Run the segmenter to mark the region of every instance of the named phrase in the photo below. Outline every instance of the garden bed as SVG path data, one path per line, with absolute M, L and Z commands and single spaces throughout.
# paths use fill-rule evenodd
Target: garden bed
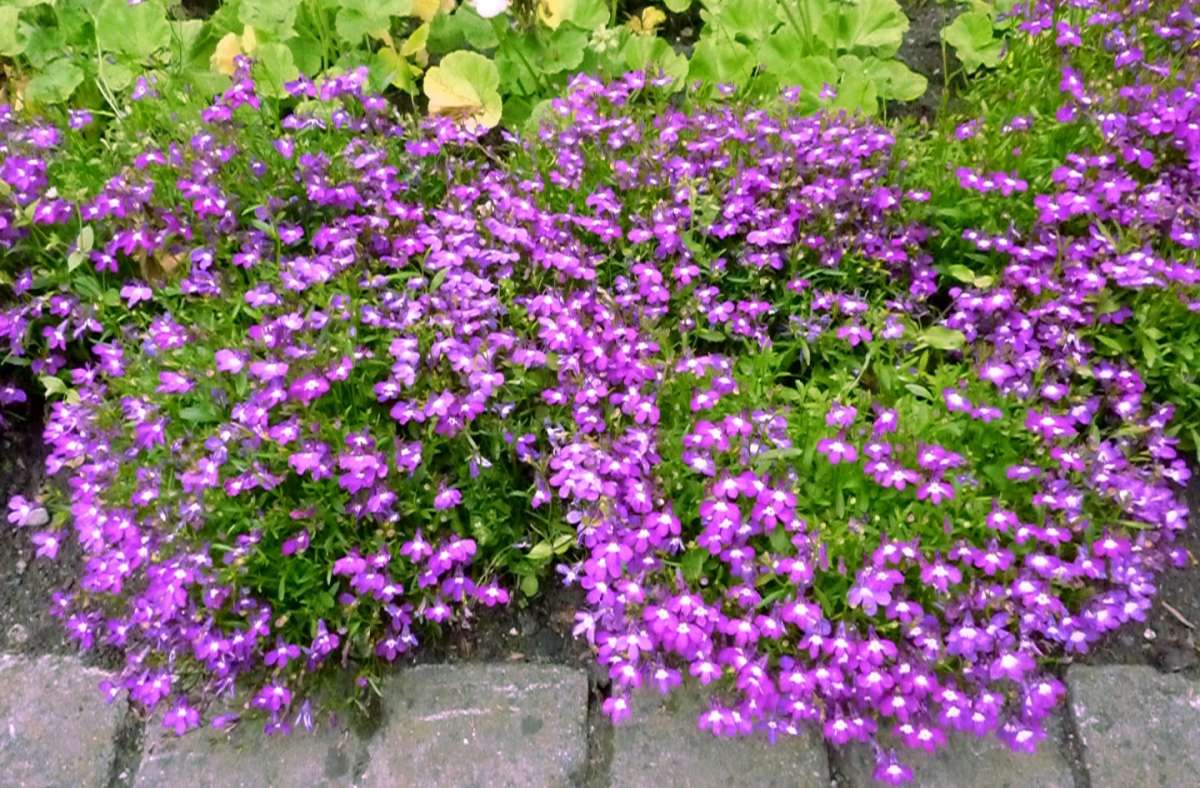
M 620 28 L 599 0 L 508 3 L 368 7 L 282 2 L 280 15 L 230 0 L 201 20 L 168 20 L 160 3 L 107 1 L 90 23 L 98 60 L 46 60 L 36 37 L 0 41 L 31 72 L 13 88 L 32 107 L 79 100 L 58 125 L 0 109 L 0 245 L 19 266 L 1 268 L 0 335 L 25 378 L 1 381 L 7 508 L 6 647 L 36 654 L 80 646 L 118 673 L 109 686 L 174 733 L 234 723 L 244 709 L 271 734 L 309 725 L 326 704 L 374 709 L 391 668 L 415 662 L 496 661 L 592 664 L 590 721 L 626 722 L 647 694 L 699 683 L 710 697 L 696 724 L 717 736 L 804 736 L 815 727 L 833 747 L 868 750 L 877 780 L 911 777 L 895 746 L 935 751 L 952 734 L 992 735 L 1021 752 L 1059 731 L 1067 665 L 1142 664 L 1195 675 L 1200 604 L 1192 456 L 1200 442 L 1200 228 L 1192 196 L 1200 186 L 1200 98 L 1178 80 L 1195 73 L 1196 16 L 1138 3 L 1111 17 L 1037 6 L 1014 18 L 987 2 L 947 18 L 943 5 L 870 0 L 843 5 L 709 2 L 671 15 L 643 8 Z M 37 10 L 4 13 L 68 37 L 71 19 Z M 38 612 L 53 586 L 56 623 Z M 398 111 L 423 100 L 429 119 Z M 180 57 L 173 77 L 153 66 Z

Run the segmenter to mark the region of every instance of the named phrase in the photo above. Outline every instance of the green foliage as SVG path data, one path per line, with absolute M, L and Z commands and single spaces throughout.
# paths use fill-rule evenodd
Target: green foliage
M 952 23 L 942 30 L 941 35 L 944 41 L 954 48 L 956 54 L 968 74 L 976 72 L 981 67 L 993 68 L 998 65 L 1002 54 L 1002 41 L 994 36 L 993 20 L 987 13 L 979 11 L 967 11 L 958 16 Z
M 704 0 L 701 16 L 706 24 L 691 58 L 690 77 L 708 82 L 730 83 L 759 99 L 782 87 L 801 87 L 801 105 L 812 110 L 822 105 L 874 114 L 883 100 L 913 100 L 924 93 L 927 81 L 895 57 L 909 22 L 896 0 L 859 0 L 847 3 L 829 3 L 818 0 Z

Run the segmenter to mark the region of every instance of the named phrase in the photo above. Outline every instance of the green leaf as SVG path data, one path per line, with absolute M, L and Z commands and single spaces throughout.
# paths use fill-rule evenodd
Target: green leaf
M 713 38 L 702 38 L 693 50 L 688 73 L 689 80 L 700 80 L 708 84 L 730 84 L 741 86 L 750 76 L 755 66 L 754 57 L 749 48 L 733 40 L 719 42 Z
M 427 48 L 431 53 L 439 54 L 469 47 L 476 50 L 489 50 L 495 48 L 500 42 L 490 22 L 481 18 L 468 5 L 462 4 L 451 14 L 439 14 L 431 20 Z
M 552 74 L 576 69 L 582 61 L 588 42 L 588 33 L 561 27 L 560 29 L 540 39 L 536 59 L 532 61 L 543 73 Z
M 897 101 L 912 101 L 924 94 L 927 87 L 927 78 L 911 70 L 902 62 L 894 59 L 884 60 L 876 58 L 868 58 L 863 62 L 866 72 L 875 85 L 880 98 Z
M 878 109 L 878 95 L 874 81 L 869 77 L 861 60 L 854 56 L 846 55 L 838 59 L 838 66 L 842 73 L 837 90 L 837 95 L 833 102 L 833 106 L 842 109 L 872 114 Z
M 776 15 L 777 5 L 776 0 L 724 0 L 720 2 L 706 2 L 707 9 L 701 12 L 701 16 L 710 30 L 730 38 L 741 36 L 751 42 L 761 42 L 779 24 Z
M 839 20 L 837 41 L 839 48 L 847 50 L 868 50 L 889 56 L 897 51 L 909 26 L 909 21 L 896 0 L 856 0 L 854 4 L 842 9 Z
M 407 59 L 389 47 L 383 47 L 374 54 L 369 67 L 372 83 L 378 91 L 389 84 L 410 94 L 415 94 L 417 87 L 415 79 L 414 69 Z
M 391 16 L 404 16 L 412 10 L 410 0 L 340 0 L 340 7 L 335 20 L 335 27 L 340 38 L 348 44 L 358 44 L 367 34 L 389 29 Z
M 628 69 L 645 71 L 649 77 L 655 77 L 660 70 L 674 79 L 673 87 L 680 87 L 688 72 L 688 63 L 685 57 L 675 52 L 665 40 L 650 36 L 631 36 L 623 48 L 621 53 Z
M 183 62 L 199 66 L 208 65 L 211 53 L 208 49 L 209 41 L 206 41 L 206 27 L 203 21 L 196 19 L 187 20 L 169 20 L 168 24 L 172 32 L 171 54 L 174 56 L 181 52 Z M 177 37 L 178 43 L 174 42 Z
M 823 56 L 794 56 L 801 46 L 798 37 L 792 29 L 784 28 L 771 36 L 761 50 L 760 58 L 762 63 L 767 69 L 778 77 L 782 86 L 800 86 L 803 90 L 802 95 L 815 105 L 819 93 L 825 85 L 837 86 L 839 75 L 837 66 L 828 58 Z
M 48 396 L 65 394 L 69 388 L 66 385 L 60 378 L 50 375 L 43 375 L 38 378 Z
M 23 54 L 24 59 L 35 68 L 43 68 L 60 56 L 68 44 L 63 30 L 58 27 L 49 25 L 36 25 L 28 29 L 28 35 Z
M 66 102 L 77 87 L 83 82 L 84 72 L 67 57 L 53 62 L 30 80 L 25 89 L 24 96 L 27 101 L 36 105 L 54 104 Z
M 0 10 L 0 56 L 13 57 L 21 54 L 25 50 L 27 43 L 27 38 L 18 23 L 19 9 L 4 5 Z
M 993 27 L 991 18 L 985 13 L 977 11 L 969 11 L 960 15 L 949 25 L 942 30 L 941 38 L 952 47 L 967 73 L 973 73 L 981 67 L 994 67 L 998 65 L 1002 51 L 1002 42 L 993 36 Z
M 551 542 L 547 540 L 543 540 L 532 547 L 527 554 L 528 559 L 535 562 L 541 562 L 551 557 L 555 553 Z
M 565 16 L 565 20 L 575 26 L 587 31 L 593 31 L 606 25 L 610 19 L 610 12 L 604 0 L 572 0 Z
M 913 383 L 909 383 L 904 386 L 913 395 L 926 400 L 932 400 L 934 395 L 926 388 L 918 384 Z
M 252 74 L 261 94 L 281 99 L 287 95 L 284 85 L 298 77 L 300 72 L 294 61 L 291 51 L 285 43 L 272 42 L 259 44 L 254 54 L 255 58 Z
M 920 336 L 921 342 L 930 347 L 942 350 L 955 350 L 963 348 L 966 340 L 963 332 L 938 326 L 933 326 L 925 330 Z
M 993 276 L 983 275 L 978 275 L 971 269 L 967 266 L 962 264 L 953 264 L 947 267 L 946 272 L 948 275 L 959 281 L 971 284 L 976 287 L 983 288 L 990 287 L 994 280 Z
M 204 403 L 185 407 L 180 410 L 180 416 L 183 420 L 193 424 L 210 423 L 214 423 L 220 420 L 220 416 L 211 403 Z
M 277 40 L 285 40 L 295 35 L 294 26 L 300 0 L 245 0 L 238 9 L 238 19 L 242 24 L 252 26 L 256 31 L 268 33 Z
M 664 0 L 664 5 L 673 13 L 682 13 L 686 11 L 690 8 L 692 0 Z
M 137 5 L 129 5 L 127 0 L 105 0 L 96 16 L 96 37 L 100 48 L 105 51 L 123 54 L 140 61 L 147 60 L 156 52 L 167 47 L 171 40 L 171 29 L 167 21 L 165 8 L 159 0 L 148 0 Z
M 534 575 L 527 575 L 521 578 L 520 587 L 521 591 L 528 597 L 533 597 L 538 593 L 539 587 L 538 578 Z
M 685 580 L 690 583 L 694 583 L 699 580 L 703 572 L 704 565 L 709 555 L 707 551 L 701 548 L 693 548 L 686 551 L 680 560 L 680 564 Z
M 122 63 L 119 62 L 115 63 L 105 63 L 102 68 L 102 73 L 105 83 L 111 90 L 118 91 L 123 90 L 133 83 L 134 79 L 134 70 Z
M 293 61 L 302 72 L 310 76 L 315 76 L 321 68 L 322 62 L 322 48 L 319 41 L 306 35 L 299 35 L 288 39 L 285 43 L 291 51 L 293 56 Z

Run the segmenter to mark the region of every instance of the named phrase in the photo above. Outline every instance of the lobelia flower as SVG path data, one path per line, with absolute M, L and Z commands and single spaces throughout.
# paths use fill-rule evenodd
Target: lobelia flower
M 442 486 L 434 500 L 434 508 L 437 510 L 445 510 L 454 508 L 460 504 L 462 499 L 461 492 L 455 488 Z

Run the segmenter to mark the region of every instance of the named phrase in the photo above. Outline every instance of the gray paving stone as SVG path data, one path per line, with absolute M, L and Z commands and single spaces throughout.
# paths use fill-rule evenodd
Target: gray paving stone
M 920 788 L 1048 788 L 1073 788 L 1074 780 L 1069 762 L 1061 750 L 1063 740 L 1063 718 L 1057 714 L 1048 720 L 1046 726 L 1047 735 L 1034 754 L 1016 753 L 993 736 L 985 738 L 954 732 L 949 735 L 946 746 L 932 756 L 923 751 L 901 747 L 897 748 L 900 759 L 913 770 L 914 780 L 910 785 Z M 875 759 L 872 751 L 867 745 L 855 744 L 839 748 L 835 759 L 840 770 L 853 788 L 879 785 L 873 778 Z
M 718 739 L 697 727 L 698 716 L 707 706 L 702 689 L 684 687 L 663 698 L 653 690 L 634 695 L 632 718 L 616 727 L 613 732 L 612 785 L 618 787 L 681 785 L 693 788 L 728 788 L 735 785 L 824 787 L 829 785 L 829 774 L 825 748 L 819 735 L 811 731 L 796 737 L 783 737 L 774 746 L 761 737 Z
M 26 786 L 76 788 L 107 785 L 109 770 L 114 758 L 115 736 L 127 706 L 120 700 L 106 705 L 97 686 L 107 675 L 104 671 L 85 667 L 73 658 L 48 656 L 35 659 L 0 655 L 0 782 L 7 786 Z
M 558 665 L 463 665 L 419 666 L 403 670 L 384 684 L 385 723 L 370 742 L 368 767 L 360 786 L 385 788 L 400 785 L 443 786 L 564 786 L 580 779 L 587 765 L 586 726 L 588 691 L 585 672 Z
M 1093 788 L 1126 788 L 1130 786 L 1189 787 L 1200 784 L 1200 682 L 1177 675 L 1161 674 L 1148 666 L 1071 666 L 1067 678 L 1075 721 L 1084 747 L 1084 760 Z
M 251 723 L 223 733 L 209 728 L 197 730 L 180 737 L 165 729 L 155 720 L 148 724 L 141 762 L 134 781 L 135 787 L 184 786 L 191 788 L 321 788 L 353 785 L 354 764 L 363 745 L 360 740 L 348 731 L 338 731 L 326 726 L 310 732 L 299 729 L 287 736 L 265 736 L 259 723 Z

